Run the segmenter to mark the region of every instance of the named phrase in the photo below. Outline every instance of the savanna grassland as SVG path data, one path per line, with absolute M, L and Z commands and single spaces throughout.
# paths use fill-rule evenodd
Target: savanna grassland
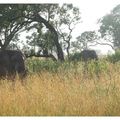
M 16 84 L 14 90 L 11 82 L 6 80 L 1 80 L 0 85 L 0 115 L 3 116 L 40 116 L 116 116 L 120 115 L 120 63 L 115 64 L 105 61 L 99 61 L 97 64 L 93 62 L 88 64 L 88 70 L 85 72 L 83 63 L 73 63 L 55 64 L 53 68 L 53 62 L 51 67 L 49 67 L 46 69 L 38 70 L 37 72 L 33 72 L 31 66 L 29 64 L 29 69 L 31 69 L 30 73 L 25 80 L 28 82 L 23 87 L 17 77 L 16 80 Z M 38 63 L 33 63 L 37 64 L 38 67 Z

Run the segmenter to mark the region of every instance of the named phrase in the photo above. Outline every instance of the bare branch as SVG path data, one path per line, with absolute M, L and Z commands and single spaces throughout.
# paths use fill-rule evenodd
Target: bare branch
M 100 43 L 96 41 L 96 43 L 102 45 L 106 45 L 110 46 L 114 51 L 116 49 L 113 47 L 114 46 L 108 43 Z

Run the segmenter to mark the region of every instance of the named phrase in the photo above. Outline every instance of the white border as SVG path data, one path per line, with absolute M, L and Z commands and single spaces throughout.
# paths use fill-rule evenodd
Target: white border
M 99 120 L 103 119 L 104 120 L 111 120 L 115 119 L 116 120 L 120 119 L 120 117 L 106 117 L 108 116 L 104 117 L 99 117 L 101 116 L 95 117 L 90 116 L 92 117 L 77 117 L 79 116 L 75 117 L 77 116 L 73 117 L 69 117 L 61 116 L 57 117 L 51 116 L 52 117 L 48 116 L 50 117 L 44 116 L 45 117 L 41 116 L 43 117 L 39 116 L 40 117 L 36 116 L 38 117 L 35 116 L 31 117 L 33 116 L 27 117 L 22 117 L 18 116 L 20 117 L 0 117 L 0 120 L 4 120 L 2 119 L 7 120 L 9 118 L 12 120 L 17 120 L 15 119 L 19 120 L 23 119 L 30 120 L 34 120 L 32 119 L 36 120 L 40 119 L 45 120 L 50 120 L 48 119 L 57 120 L 65 119 L 74 120 L 72 119 L 77 120 L 81 120 L 79 119 L 84 120 L 97 120 L 95 119 Z

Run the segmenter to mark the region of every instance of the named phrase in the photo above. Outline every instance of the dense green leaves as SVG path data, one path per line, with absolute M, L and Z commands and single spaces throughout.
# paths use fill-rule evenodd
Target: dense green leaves
M 101 25 L 100 28 L 101 36 L 104 37 L 108 36 L 109 34 L 112 38 L 111 42 L 109 39 L 109 43 L 110 41 L 113 45 L 115 49 L 116 49 L 120 48 L 120 5 L 119 5 L 115 7 L 110 14 L 108 14 L 101 19 L 100 21 Z
M 57 32 L 57 33 L 59 36 L 59 40 L 62 44 L 63 46 L 64 42 L 67 49 L 67 52 L 69 52 L 70 46 L 70 41 L 72 38 L 72 32 L 75 27 L 76 24 L 79 23 L 80 17 L 80 13 L 78 8 L 72 6 L 74 5 L 70 4 L 64 4 L 61 6 L 60 6 L 57 4 L 45 4 L 41 5 L 41 8 L 44 8 L 38 13 L 41 15 L 46 19 L 48 23 L 49 23 L 54 27 Z M 55 45 L 54 40 L 53 42 L 54 36 L 54 34 L 53 34 L 47 30 L 45 30 L 44 26 L 40 27 L 37 27 L 40 25 L 36 24 L 38 26 L 34 27 L 36 26 L 33 27 L 37 29 L 38 34 L 35 35 L 37 36 L 32 37 L 31 41 L 30 44 L 32 45 L 31 43 L 34 43 L 35 46 L 41 47 L 39 48 L 41 49 L 47 49 L 52 52 L 56 52 Z M 37 37 L 38 41 L 35 43 L 33 42 L 37 41 L 35 40 Z
M 27 30 L 27 26 L 28 27 L 29 27 L 28 29 L 30 29 L 33 22 L 37 22 L 38 25 L 40 25 L 40 23 L 44 24 L 44 26 L 46 26 L 54 37 L 53 39 L 57 50 L 58 59 L 63 60 L 64 60 L 63 52 L 58 40 L 58 36 L 56 31 L 52 24 L 48 21 L 50 20 L 46 18 L 46 14 L 49 14 L 46 12 L 50 12 L 52 9 L 51 10 L 51 6 L 54 8 L 56 7 L 56 5 L 48 4 L 39 4 L 41 5 L 33 4 L 35 5 L 29 4 L 24 4 L 26 5 L 20 4 L 7 4 L 5 5 L 1 5 L 0 14 L 0 30 L 1 34 L 0 43 L 1 49 L 6 49 L 6 48 L 10 43 L 16 34 L 22 29 Z M 55 12 L 51 14 L 50 13 L 50 17 L 52 17 L 52 19 Z M 40 29 L 42 28 L 36 30 L 41 34 Z

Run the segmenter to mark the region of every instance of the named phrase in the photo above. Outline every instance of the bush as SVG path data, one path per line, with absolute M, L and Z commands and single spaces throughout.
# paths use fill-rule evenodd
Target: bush
M 60 63 L 59 62 L 55 62 L 51 60 L 44 60 L 36 58 L 30 58 L 32 59 L 28 59 L 27 64 L 28 68 L 30 72 L 38 72 L 48 70 L 46 71 L 56 72 L 58 69 L 60 65 Z
M 69 59 L 71 60 L 69 61 L 80 61 L 81 59 L 81 53 L 75 52 L 77 53 L 71 54 Z
M 110 55 L 109 54 L 107 58 L 108 60 L 109 61 L 113 63 L 115 63 L 119 61 L 120 59 L 120 50 L 118 51 L 116 51 L 115 54 Z
M 57 73 L 66 74 L 66 75 L 71 72 L 71 74 L 75 73 L 76 74 L 81 74 L 81 75 L 85 73 L 87 74 L 86 77 L 94 78 L 92 77 L 97 76 L 98 76 L 102 73 L 106 73 L 107 72 L 108 74 L 109 70 L 109 66 L 111 65 L 108 61 L 104 60 L 97 60 L 99 61 L 92 60 L 87 63 L 87 64 L 83 62 L 67 62 L 69 61 L 61 62 L 57 61 L 57 62 L 50 60 L 35 58 L 31 58 L 27 60 L 27 62 L 28 70 L 32 73 L 40 73 L 44 71 L 47 72 L 47 71 L 50 72 Z M 77 58 L 76 60 L 78 60 Z

